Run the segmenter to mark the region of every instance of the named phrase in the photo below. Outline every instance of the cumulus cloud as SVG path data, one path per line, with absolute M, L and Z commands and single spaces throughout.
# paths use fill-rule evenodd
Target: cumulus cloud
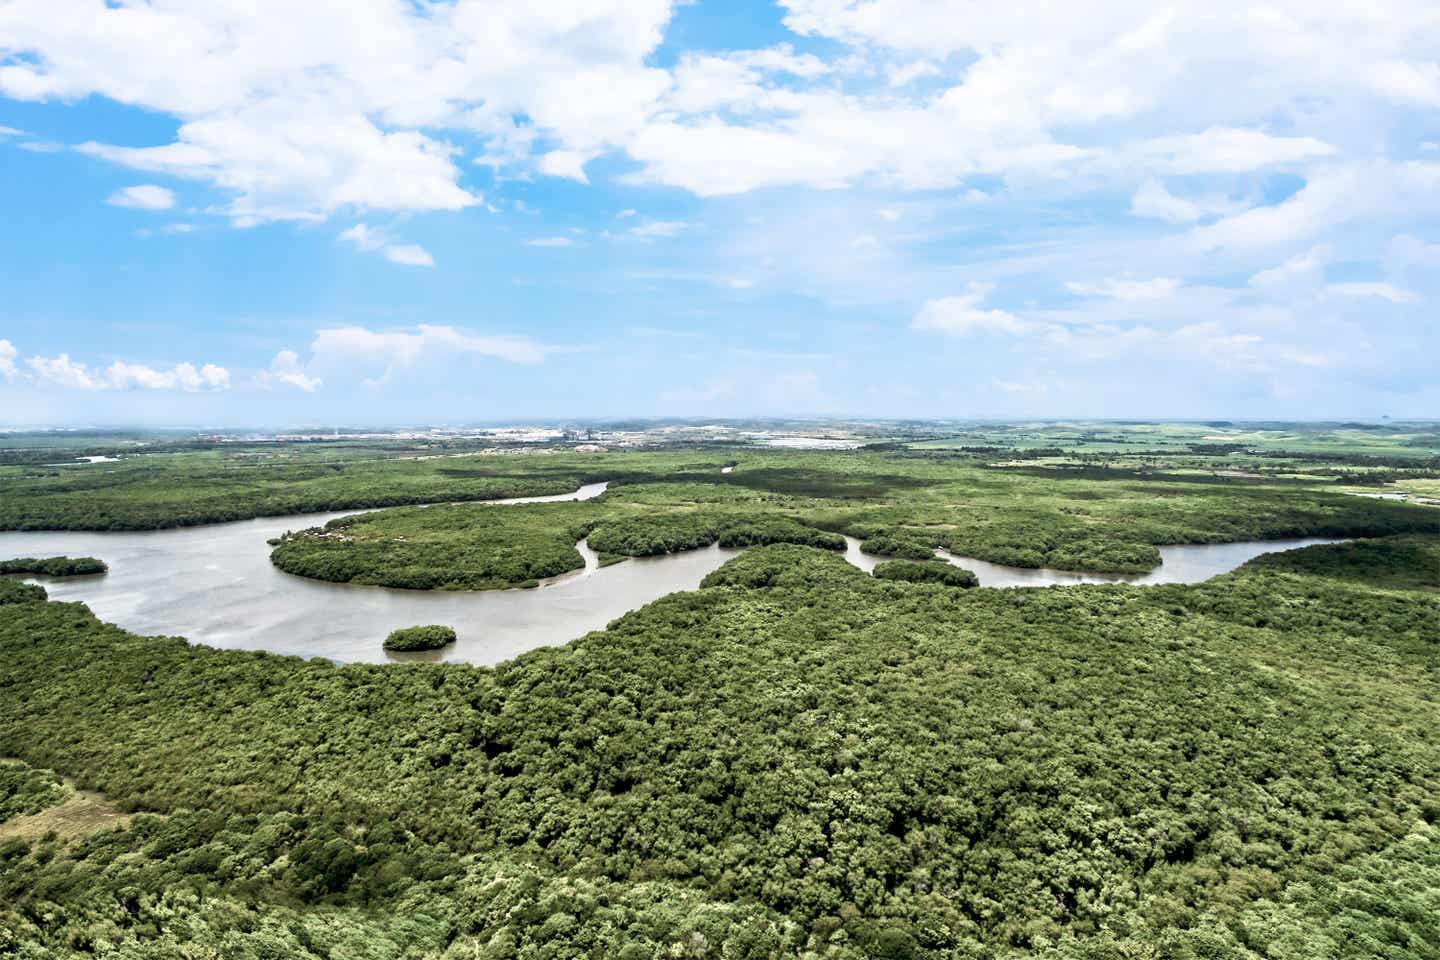
M 18 355 L 17 348 L 7 339 L 0 339 L 0 376 L 9 381 L 14 379 L 18 372 L 15 361 Z
M 159 369 L 142 364 L 116 361 L 103 369 L 92 369 L 87 364 L 73 360 L 66 352 L 53 357 L 31 356 L 26 361 L 32 379 L 36 384 L 89 391 L 140 389 L 149 390 L 175 390 L 190 392 L 227 390 L 230 386 L 230 374 L 224 367 L 208 363 L 198 366 L 188 362 L 181 362 L 168 369 Z
M 323 382 L 319 377 L 311 376 L 302 368 L 298 354 L 294 351 L 286 349 L 278 352 L 272 360 L 268 369 L 258 373 L 252 381 L 253 385 L 262 389 L 269 389 L 277 385 L 289 386 L 305 392 L 314 392 L 322 387 Z
M 611 147 L 645 117 L 668 83 L 665 72 L 645 65 L 671 13 L 670 0 L 601 0 L 581 5 L 498 5 L 466 0 L 453 4 L 418 6 L 379 0 L 291 5 L 269 0 L 237 5 L 176 3 L 91 5 L 61 0 L 73 15 L 58 15 L 53 0 L 14 0 L 0 8 L 0 94 L 20 100 L 72 100 L 95 94 L 176 117 L 182 122 L 173 142 L 139 147 L 89 142 L 83 150 L 121 165 L 203 181 L 231 194 L 228 211 L 236 220 L 315 219 L 345 208 L 393 211 L 455 210 L 480 202 L 461 182 L 452 137 L 476 143 L 482 153 L 523 154 L 530 139 L 516 119 L 545 132 L 570 154 L 588 156 Z
M 526 246 L 546 248 L 556 248 L 573 246 L 573 241 L 571 238 L 562 236 L 545 237 L 535 238 L 525 241 Z
M 124 188 L 111 194 L 107 200 L 110 205 L 120 207 L 152 211 L 161 211 L 171 209 L 175 204 L 175 196 L 171 190 L 155 185 L 137 185 Z
M 1440 70 L 1423 0 L 1390 0 L 1358 7 L 1278 0 L 1261 8 L 1184 0 L 1158 7 L 1133 0 L 1100 0 L 1058 8 L 1046 0 L 1026 0 L 965 10 L 934 0 L 787 0 L 780 6 L 790 31 L 821 40 L 819 57 L 786 44 L 725 52 L 683 50 L 669 69 L 651 64 L 677 3 L 672 0 L 596 0 L 583 4 L 499 4 L 470 0 L 424 5 L 368 0 L 309 3 L 78 5 L 74 16 L 56 16 L 55 0 L 11 0 L 0 8 L 0 94 L 21 100 L 72 100 L 95 94 L 177 118 L 174 141 L 137 147 L 87 142 L 81 149 L 117 164 L 202 181 L 229 194 L 226 209 L 237 223 L 325 218 L 342 209 L 406 212 L 458 210 L 483 201 L 462 179 L 461 152 L 478 162 L 586 182 L 591 160 L 619 152 L 639 162 L 638 180 L 677 186 L 708 196 L 791 184 L 823 189 L 872 183 L 908 190 L 960 186 L 973 175 L 1055 179 L 1087 171 L 1132 177 L 1231 174 L 1309 166 L 1374 141 L 1364 116 L 1440 104 Z M 1152 190 L 1138 205 L 1180 223 L 1198 218 Z

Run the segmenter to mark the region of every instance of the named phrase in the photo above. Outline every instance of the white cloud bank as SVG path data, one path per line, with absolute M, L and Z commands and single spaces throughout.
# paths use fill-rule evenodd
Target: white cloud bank
M 0 341 L 0 371 L 9 379 L 26 376 L 38 385 L 89 391 L 141 389 L 146 390 L 173 390 L 192 392 L 227 390 L 231 384 L 230 373 L 226 368 L 208 363 L 198 366 L 188 362 L 179 363 L 168 369 L 159 369 L 142 364 L 116 361 L 103 368 L 92 368 L 85 363 L 73 360 L 66 352 L 52 357 L 35 355 L 26 359 L 28 374 L 20 374 L 14 365 L 15 348 L 7 341 Z M 4 363 L 7 347 L 9 354 L 9 364 Z
M 86 0 L 9 0 L 0 9 L 0 93 L 21 100 L 74 100 L 94 93 L 178 118 L 176 140 L 145 147 L 86 142 L 82 150 L 120 165 L 205 182 L 229 194 L 225 211 L 239 223 L 326 217 L 342 209 L 403 212 L 459 210 L 483 201 L 461 182 L 461 153 L 479 162 L 586 182 L 586 164 L 605 153 L 624 153 L 641 164 L 633 178 L 713 195 L 786 185 L 833 188 L 868 182 L 903 189 L 945 188 L 976 175 L 1053 179 L 1087 171 L 1147 179 L 1307 168 L 1370 148 L 1377 116 L 1440 105 L 1440 12 L 1427 0 L 1384 0 L 1358 5 L 1276 0 L 1263 6 L 1184 0 L 1160 6 L 1135 0 L 1097 0 L 1058 6 L 1048 0 L 963 5 L 943 0 L 783 0 L 783 17 L 793 33 L 831 42 L 827 59 L 790 48 L 682 53 L 671 70 L 649 65 L 676 5 L 672 0 L 592 0 L 586 3 L 498 4 L 477 0 L 418 5 L 398 0 L 326 0 L 298 5 L 274 0 L 230 4 L 165 1 L 107 4 Z M 1200 213 L 1158 180 L 1135 206 L 1178 223 L 1196 220 Z

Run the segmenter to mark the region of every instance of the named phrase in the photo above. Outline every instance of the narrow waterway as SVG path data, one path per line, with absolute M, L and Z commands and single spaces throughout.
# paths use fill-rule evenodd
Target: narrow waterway
M 402 590 L 315 581 L 282 573 L 270 564 L 268 540 L 290 530 L 319 525 L 351 512 L 297 515 L 187 528 L 139 532 L 0 532 L 0 556 L 96 556 L 109 564 L 110 573 L 93 578 L 27 578 L 44 584 L 53 600 L 86 602 L 99 618 L 141 634 L 175 635 L 215 647 L 259 650 L 347 662 L 425 659 L 495 664 L 534 648 L 568 642 L 668 593 L 696 589 L 703 577 L 740 551 L 716 546 L 665 556 L 633 559 L 602 568 L 586 543 L 576 544 L 586 562 L 585 569 L 548 580 L 537 589 L 467 592 Z M 1260 542 L 1162 547 L 1163 566 L 1141 576 L 1120 576 L 1012 568 L 939 552 L 937 556 L 977 572 L 982 585 L 999 587 L 1118 582 L 1140 583 L 1195 582 L 1226 572 L 1263 553 L 1335 541 L 1311 538 Z M 390 630 L 428 622 L 454 626 L 459 641 L 440 652 L 405 655 L 386 654 L 380 645 Z M 590 484 L 571 494 L 491 501 L 506 504 L 592 499 L 604 492 L 607 484 Z M 848 537 L 846 559 L 867 572 L 882 559 L 860 552 L 859 541 Z
M 1344 539 L 1318 538 L 1290 538 L 1284 539 L 1216 544 L 1196 544 L 1160 546 L 1162 565 L 1143 574 L 1110 574 L 1069 571 L 1046 568 L 1017 568 L 954 554 L 941 548 L 934 551 L 937 558 L 975 573 L 982 587 L 1002 588 L 1121 583 L 1148 585 L 1167 583 L 1197 583 L 1228 572 L 1261 555 L 1310 546 L 1345 542 Z M 847 536 L 846 560 L 868 572 L 888 558 L 867 554 L 861 550 L 861 540 Z

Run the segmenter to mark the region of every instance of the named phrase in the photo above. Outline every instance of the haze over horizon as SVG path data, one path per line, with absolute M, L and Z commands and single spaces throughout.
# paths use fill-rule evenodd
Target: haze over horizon
M 0 0 L 0 424 L 419 424 L 629 417 L 843 416 L 936 418 L 1357 419 L 1435 417 L 1440 410 L 1440 332 L 1440 6 L 1408 0 L 1329 8 L 1288 0 L 1257 7 L 1108 0 L 1055 9 L 1035 1 L 964 8 L 933 0 L 786 0 L 780 4 L 598 0 L 581 4 L 408 3 L 401 0 L 205 6 L 178 1 Z

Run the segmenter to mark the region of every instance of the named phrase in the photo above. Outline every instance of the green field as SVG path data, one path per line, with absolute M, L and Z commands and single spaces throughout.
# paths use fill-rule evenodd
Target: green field
M 30 464 L 2 468 L 3 514 L 13 526 L 160 526 L 293 504 L 385 505 L 400 499 L 467 500 L 488 491 L 552 493 L 604 478 L 613 484 L 600 500 L 527 506 L 396 507 L 281 540 L 275 562 L 326 579 L 457 589 L 508 586 L 577 565 L 580 535 L 609 559 L 717 543 L 752 544 L 687 593 L 671 594 L 565 646 L 535 650 L 491 669 L 452 664 L 348 665 L 194 646 L 177 637 L 139 637 L 9 579 L 0 583 L 0 778 L 0 953 L 22 957 L 727 958 L 1440 958 L 1440 509 L 1342 494 L 1359 468 L 1426 489 L 1440 478 L 1428 455 L 1300 450 L 1067 455 L 916 446 L 886 429 L 883 446 L 844 453 L 691 446 L 584 454 L 557 448 L 415 460 L 410 449 L 286 447 L 268 459 L 207 449 L 164 451 L 58 475 Z M 965 589 L 898 560 L 893 579 L 866 576 L 830 549 L 841 532 L 892 556 L 936 548 L 1007 562 L 1108 570 L 1142 565 L 1156 545 L 1324 533 L 1365 539 L 1266 556 L 1202 585 Z M 1108 425 L 1105 434 L 1151 444 L 1155 428 Z

